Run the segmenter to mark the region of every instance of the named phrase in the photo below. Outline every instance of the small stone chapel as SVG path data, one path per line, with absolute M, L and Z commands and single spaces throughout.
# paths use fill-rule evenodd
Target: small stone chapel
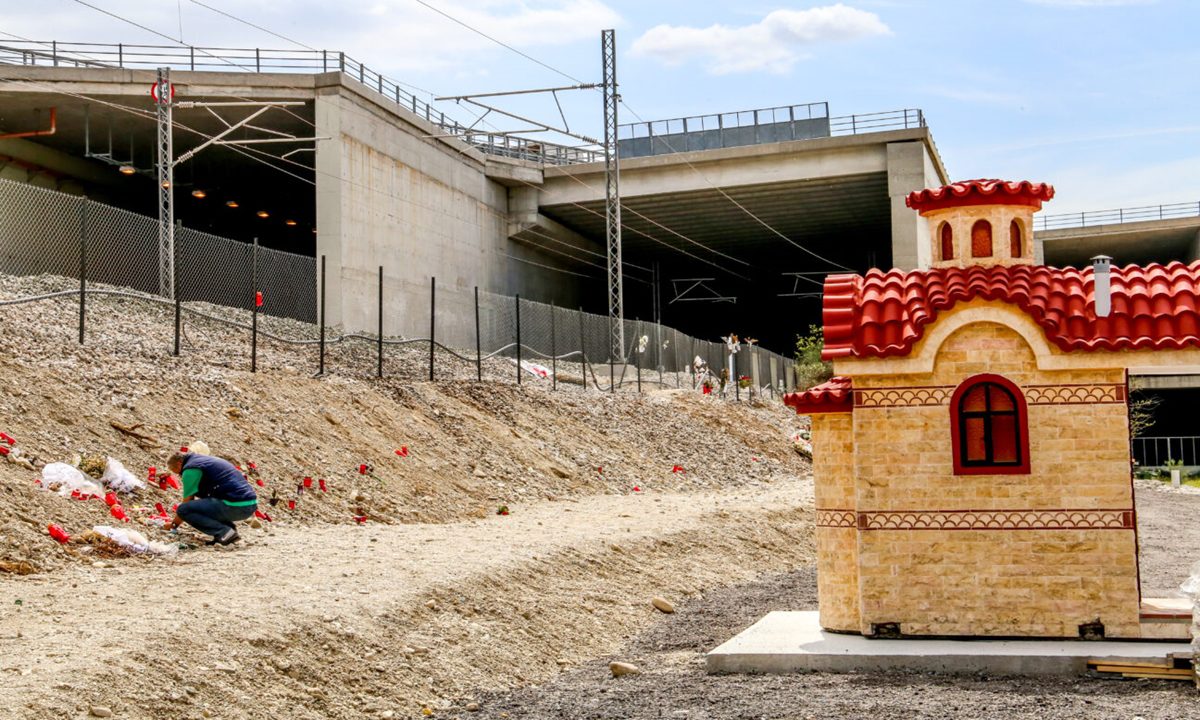
M 1055 192 L 1045 183 L 973 180 L 910 193 L 906 204 L 928 221 L 932 267 L 827 277 L 823 295 L 824 357 L 835 365 L 833 380 L 785 399 L 798 413 L 812 415 L 820 624 L 824 629 L 865 635 L 1160 638 L 1153 602 L 1140 597 L 1137 530 L 1129 436 L 1129 373 L 1155 371 L 1200 372 L 1200 263 L 1114 267 L 1103 256 L 1084 269 L 1041 266 L 1034 262 L 1033 216 Z

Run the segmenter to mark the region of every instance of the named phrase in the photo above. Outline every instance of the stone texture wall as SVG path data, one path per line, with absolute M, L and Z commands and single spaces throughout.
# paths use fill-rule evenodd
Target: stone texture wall
M 958 327 L 935 347 L 918 345 L 913 354 L 929 353 L 933 357 L 879 360 L 880 374 L 854 372 L 855 402 L 852 418 L 856 563 L 847 547 L 818 556 L 827 593 L 822 595 L 822 617 L 844 626 L 847 613 L 859 612 L 858 630 L 870 634 L 877 623 L 899 623 L 904 634 L 1076 637 L 1079 624 L 1102 621 L 1109 637 L 1138 637 L 1139 602 L 1124 366 L 1117 359 L 1096 354 L 1094 368 L 1043 369 L 1038 359 L 1054 355 L 1049 347 L 1031 348 L 1028 332 L 1018 332 L 1006 312 L 996 312 L 997 322 L 971 322 Z M 1027 402 L 1031 472 L 1024 475 L 954 475 L 950 396 L 964 379 L 983 373 L 999 374 L 1018 385 Z M 835 439 L 830 463 L 815 463 L 818 509 L 845 502 L 843 474 L 830 466 L 844 453 L 841 433 L 817 433 L 820 423 L 813 426 L 818 458 L 826 451 L 825 434 Z M 856 569 L 859 595 L 856 603 L 833 591 L 851 582 Z M 931 367 L 932 371 L 888 374 L 888 369 Z M 838 597 L 841 608 L 825 610 L 826 597 Z M 954 309 L 925 331 L 953 321 Z M 854 361 L 856 369 L 870 369 L 872 362 Z M 835 543 L 832 527 L 826 537 Z
M 857 538 L 855 507 L 853 436 L 852 418 L 848 412 L 813 416 L 813 445 L 820 450 L 814 454 L 814 476 L 820 480 L 815 484 L 816 530 L 819 612 L 821 624 L 825 629 L 858 632 L 860 627 Z

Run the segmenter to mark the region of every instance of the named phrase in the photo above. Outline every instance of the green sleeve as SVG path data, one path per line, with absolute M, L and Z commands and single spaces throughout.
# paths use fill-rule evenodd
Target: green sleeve
M 185 498 L 195 495 L 199 488 L 199 485 L 202 478 L 202 471 L 196 467 L 184 470 L 181 474 L 182 486 L 182 496 Z

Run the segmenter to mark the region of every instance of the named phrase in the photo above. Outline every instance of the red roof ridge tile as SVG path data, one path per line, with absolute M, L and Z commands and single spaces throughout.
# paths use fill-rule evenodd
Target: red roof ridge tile
M 798 414 L 809 414 L 839 412 L 850 412 L 853 406 L 852 385 L 851 378 L 844 376 L 836 376 L 825 382 L 801 392 L 791 393 L 786 394 L 783 399 L 784 404 L 794 408 Z
M 989 204 L 1028 205 L 1040 209 L 1042 203 L 1053 198 L 1055 193 L 1053 186 L 1046 183 L 1037 183 L 1030 181 L 1007 181 L 999 179 L 973 179 L 955 182 L 938 188 L 928 188 L 911 192 L 906 198 L 907 206 L 922 213 L 952 207 Z
M 1064 351 L 1200 347 L 1200 261 L 1187 265 L 1176 261 L 1168 264 L 1129 265 L 1111 270 L 1111 314 L 1099 319 L 1094 312 L 1092 270 L 1031 265 L 953 268 L 908 271 L 871 269 L 864 275 L 833 275 L 826 279 L 823 310 L 825 358 L 906 356 L 941 312 L 975 299 L 1005 302 L 1023 310 L 1043 331 L 1048 340 Z

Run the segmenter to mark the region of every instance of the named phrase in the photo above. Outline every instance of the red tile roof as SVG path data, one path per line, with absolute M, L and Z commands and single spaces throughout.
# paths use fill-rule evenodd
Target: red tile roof
M 1007 181 L 996 179 L 975 179 L 962 181 L 938 188 L 924 189 L 912 192 L 906 198 L 906 206 L 922 213 L 943 208 L 977 205 L 1028 205 L 1040 210 L 1043 202 L 1054 198 L 1054 187 L 1045 183 L 1035 183 L 1028 181 Z
M 1143 349 L 1175 349 L 1200 346 L 1200 261 L 1187 266 L 1178 262 L 1111 268 L 1111 315 L 1099 319 L 1094 314 L 1092 269 L 1056 268 L 1030 265 L 931 269 L 907 272 L 870 270 L 865 276 L 841 275 L 827 277 L 824 290 L 824 358 L 901 356 L 908 354 L 940 312 L 976 298 L 1006 302 L 1023 310 L 1042 328 L 1048 340 L 1064 351 Z
M 783 400 L 785 404 L 794 408 L 798 414 L 808 414 L 838 412 L 850 412 L 853 404 L 851 378 L 838 375 L 826 382 L 802 392 L 786 394 Z

